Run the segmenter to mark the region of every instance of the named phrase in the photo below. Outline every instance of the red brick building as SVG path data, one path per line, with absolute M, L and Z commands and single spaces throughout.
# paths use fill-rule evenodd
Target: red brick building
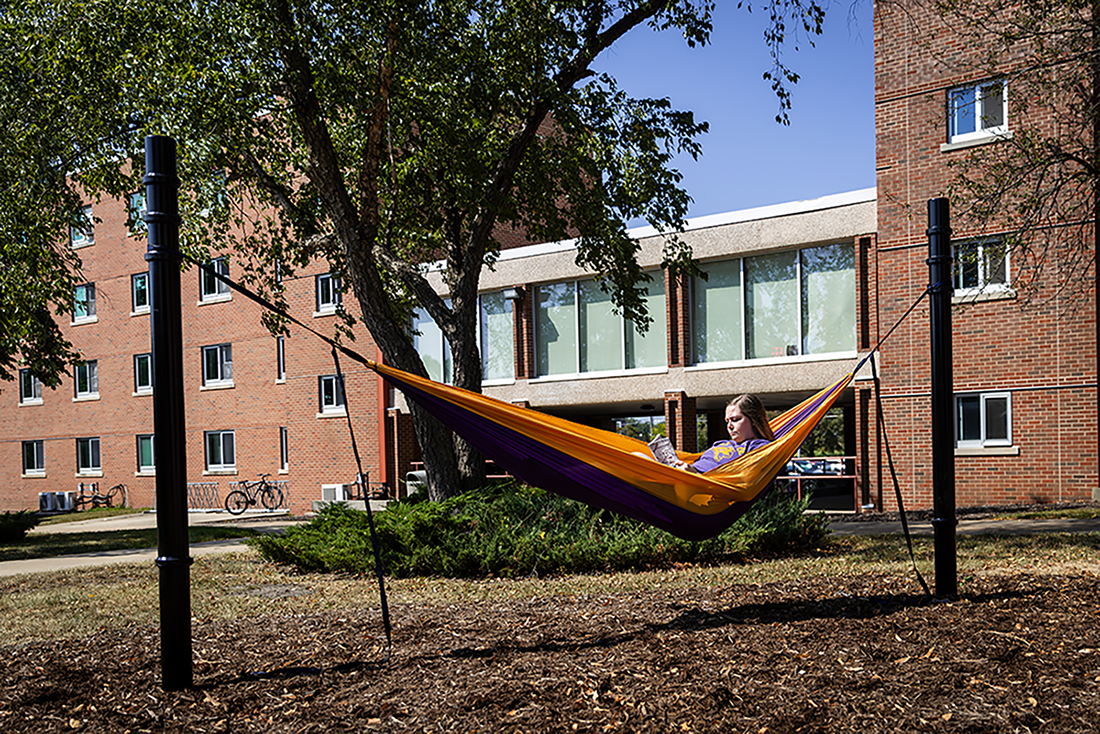
M 954 391 L 956 395 L 956 490 L 958 506 L 1057 501 L 1097 497 L 1097 362 L 1095 290 L 1071 305 L 1054 290 L 1054 267 L 1037 298 L 1026 304 L 1012 285 L 1019 268 L 995 232 L 978 232 L 959 217 L 951 218 L 956 259 L 953 319 Z M 872 325 L 875 335 L 885 334 L 928 285 L 927 200 L 947 195 L 952 163 L 981 146 L 994 146 L 1025 127 L 1054 125 L 1049 112 L 1032 107 L 1026 118 L 1018 112 L 1005 76 L 976 72 L 975 50 L 935 16 L 929 3 L 875 3 L 875 91 L 878 203 L 877 245 L 870 264 L 874 274 Z M 928 309 L 925 301 L 885 345 L 881 357 L 886 421 L 906 500 L 914 507 L 930 507 L 932 492 L 928 407 L 930 390 Z M 873 438 L 869 443 L 869 464 L 875 467 L 881 446 Z M 1004 54 L 1004 74 L 1020 62 Z M 873 437 L 873 425 L 863 429 Z

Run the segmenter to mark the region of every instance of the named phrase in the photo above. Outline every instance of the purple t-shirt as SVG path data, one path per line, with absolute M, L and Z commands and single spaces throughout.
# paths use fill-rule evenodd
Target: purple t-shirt
M 708 449 L 692 464 L 692 468 L 699 473 L 704 473 L 741 456 L 754 449 L 767 445 L 769 440 L 757 438 L 741 443 L 736 443 L 730 440 L 716 442 Z

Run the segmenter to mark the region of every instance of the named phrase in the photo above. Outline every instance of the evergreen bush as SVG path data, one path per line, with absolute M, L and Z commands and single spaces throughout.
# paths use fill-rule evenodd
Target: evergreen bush
M 39 523 L 42 518 L 32 511 L 19 511 L 17 512 L 5 512 L 0 515 L 0 544 L 14 543 L 24 539 L 28 531 Z
M 699 542 L 686 541 L 645 524 L 513 481 L 500 483 L 441 502 L 395 502 L 374 516 L 384 571 L 392 576 L 505 577 L 667 567 L 675 563 L 703 563 L 811 549 L 821 544 L 827 533 L 825 516 L 805 513 L 808 496 L 799 501 L 785 492 L 774 492 L 756 502 L 746 515 L 717 537 Z M 367 514 L 336 503 L 325 507 L 310 523 L 290 529 L 282 536 L 260 536 L 246 541 L 270 561 L 308 571 L 373 573 L 374 563 Z

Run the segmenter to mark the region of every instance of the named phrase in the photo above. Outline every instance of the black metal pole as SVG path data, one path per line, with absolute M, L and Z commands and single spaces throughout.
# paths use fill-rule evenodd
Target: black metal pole
M 935 583 L 937 596 L 955 598 L 958 592 L 957 577 L 954 450 L 954 402 L 953 389 L 951 300 L 953 290 L 953 265 L 949 205 L 948 198 L 937 198 L 928 201 L 928 226 L 930 283 L 932 476 L 933 486 L 933 520 L 935 559 Z
M 189 688 L 193 682 L 192 663 L 188 525 L 186 483 L 185 419 L 184 408 L 178 193 L 175 140 L 166 137 L 150 136 L 145 139 L 146 176 L 146 212 L 151 313 L 151 348 L 153 371 L 157 525 L 161 631 L 162 685 L 165 691 Z

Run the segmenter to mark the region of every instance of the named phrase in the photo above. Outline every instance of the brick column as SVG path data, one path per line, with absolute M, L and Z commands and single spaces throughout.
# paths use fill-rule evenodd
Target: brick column
M 528 286 L 522 286 L 516 285 L 516 290 L 520 292 L 521 297 L 513 301 L 514 355 L 514 369 L 515 379 L 529 379 L 534 377 L 534 347 L 532 297 L 532 288 Z
M 688 396 L 684 391 L 669 391 L 664 394 L 664 401 L 667 435 L 677 449 L 682 451 L 693 452 L 697 450 L 696 422 L 696 398 Z

